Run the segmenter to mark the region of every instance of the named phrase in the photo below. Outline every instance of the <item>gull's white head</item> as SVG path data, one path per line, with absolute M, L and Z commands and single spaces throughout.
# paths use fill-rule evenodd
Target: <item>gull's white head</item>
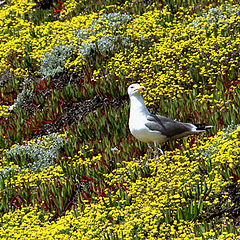
M 134 96 L 136 96 L 140 95 L 140 91 L 144 90 L 145 88 L 139 84 L 137 83 L 133 83 L 135 84 L 131 84 L 128 88 L 128 93 L 129 97 Z

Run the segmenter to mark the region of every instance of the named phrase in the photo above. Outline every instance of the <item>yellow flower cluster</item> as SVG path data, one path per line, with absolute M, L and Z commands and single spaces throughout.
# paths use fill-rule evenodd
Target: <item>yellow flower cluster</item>
M 57 179 L 61 179 L 64 183 L 67 179 L 62 168 L 60 165 L 52 166 L 47 167 L 49 168 L 44 168 L 39 172 L 34 172 L 29 168 L 25 168 L 20 171 L 18 165 L 12 162 L 11 162 L 4 157 L 1 160 L 0 171 L 5 171 L 10 168 L 15 172 L 5 179 L 5 186 L 9 186 L 15 188 L 30 187 L 34 188 L 38 186 L 42 183 L 53 183 Z M 84 145 L 81 151 L 78 152 L 78 155 L 76 155 L 72 158 L 68 156 L 67 163 L 68 167 L 76 169 L 77 168 L 87 167 L 95 165 L 101 160 L 102 156 L 99 154 L 95 156 L 89 157 L 88 155 L 93 153 L 94 149 L 90 149 L 88 145 Z M 37 139 L 33 139 L 28 141 L 24 141 L 23 144 L 29 144 L 29 143 L 38 145 L 42 148 L 47 149 L 51 146 L 51 142 L 46 142 L 47 137 L 44 138 L 40 137 Z M 66 134 L 59 134 L 58 137 L 60 136 L 66 139 Z M 62 161 L 66 161 L 65 158 L 62 158 Z M 14 144 L 11 148 L 15 148 Z
M 66 178 L 63 173 L 61 166 L 49 166 L 46 170 L 45 168 L 39 173 L 35 173 L 31 171 L 27 168 L 15 174 L 9 179 L 5 180 L 5 186 L 13 187 L 17 189 L 26 188 L 30 187 L 31 188 L 35 188 L 39 186 L 39 184 L 44 183 L 54 183 L 55 179 L 57 178 L 61 178 L 62 182 L 66 182 Z M 14 169 L 15 167 L 17 169 L 18 166 L 14 165 Z M 6 169 L 0 169 L 4 171 Z
M 10 111 L 9 106 L 4 105 L 0 105 L 0 117 L 10 115 Z
M 60 14 L 59 18 L 62 19 L 66 18 L 67 16 L 75 10 L 78 4 L 80 4 L 81 1 L 72 0 L 68 0 L 63 3 L 63 8 Z
M 85 158 L 80 155 L 81 156 L 77 155 L 76 155 L 72 158 L 69 157 L 68 159 L 72 161 L 74 169 L 77 166 L 91 166 L 97 163 L 102 158 L 101 154 L 96 155 L 98 156 L 93 156 L 92 158 L 88 157 L 85 157 Z M 93 152 L 93 149 L 92 150 Z
M 200 238 L 195 236 L 195 229 L 202 225 L 200 221 L 195 222 L 187 219 L 176 219 L 182 214 L 195 208 L 204 213 L 204 209 L 200 207 L 202 204 L 213 209 L 218 203 L 218 199 L 213 199 L 212 194 L 217 195 L 222 187 L 227 184 L 219 170 L 222 164 L 239 164 L 240 144 L 239 138 L 240 134 L 240 126 L 235 131 L 229 134 L 220 132 L 214 137 L 208 140 L 203 138 L 198 145 L 191 148 L 188 145 L 183 153 L 178 150 L 165 152 L 165 156 L 161 156 L 159 161 L 147 160 L 146 155 L 139 160 L 135 160 L 128 162 L 119 163 L 116 169 L 111 173 L 105 176 L 109 185 L 115 188 L 113 192 L 109 189 L 107 198 L 98 197 L 95 203 L 86 204 L 84 209 L 73 209 L 56 222 L 49 222 L 47 214 L 42 220 L 37 209 L 29 207 L 5 214 L 2 219 L 0 235 L 3 240 L 7 237 L 24 239 L 27 235 L 32 240 L 36 235 L 38 239 L 103 239 L 109 236 L 116 236 L 131 240 L 133 234 L 137 234 L 139 239 L 203 239 L 203 236 L 209 239 L 238 239 L 240 232 L 228 233 L 227 230 L 233 222 L 225 215 L 223 222 L 216 224 L 215 230 L 205 230 Z M 199 172 L 199 166 L 209 161 L 213 164 L 212 171 L 204 173 Z M 196 201 L 190 203 L 186 196 L 198 196 Z M 210 194 L 206 194 L 209 188 L 213 189 Z M 134 176 L 139 176 L 134 182 Z M 170 218 L 167 224 L 166 218 Z
M 1 160 L 1 165 L 0 171 L 4 172 L 8 171 L 9 167 L 13 173 L 8 176 L 4 180 L 6 186 L 8 186 L 16 188 L 21 188 L 24 186 L 32 187 L 36 187 L 41 183 L 52 182 L 57 178 L 61 177 L 64 182 L 66 178 L 65 179 L 61 166 L 50 166 L 46 169 L 47 168 L 42 168 L 40 172 L 36 172 L 32 171 L 29 167 L 19 168 L 21 167 L 13 162 L 9 162 L 9 160 L 5 157 L 4 156 Z M 34 144 L 34 146 L 39 146 L 39 148 L 42 148 L 46 150 L 49 149 L 52 144 L 52 143 L 47 136 L 43 136 L 45 137 L 39 137 L 38 139 L 34 139 L 27 141 L 23 141 L 23 146 L 26 145 L 31 146 L 29 145 Z M 65 139 L 66 139 L 66 133 L 62 134 L 60 134 L 55 137 L 61 137 Z M 12 145 L 11 149 L 12 149 L 17 145 Z
M 27 0 L 23 1 L 12 1 L 14 4 L 9 7 L 9 5 L 0 9 L 0 43 L 1 41 L 0 50 L 0 72 L 4 72 L 8 67 L 17 75 L 23 77 L 27 77 L 29 73 L 27 68 L 23 68 L 20 64 L 22 58 L 29 57 L 34 64 L 38 64 L 44 53 L 51 51 L 53 46 L 60 43 L 68 45 L 76 40 L 73 32 L 78 29 L 88 28 L 93 19 L 97 17 L 96 12 L 89 15 L 79 15 L 63 22 L 59 21 L 55 21 L 46 23 L 35 24 L 32 20 L 32 16 L 35 10 L 32 8 L 36 3 L 32 0 Z M 19 60 L 19 67 L 13 67 L 8 65 L 11 63 L 7 60 L 14 58 L 18 62 Z M 27 20 L 25 16 L 26 12 L 29 17 Z M 69 13 L 64 11 L 66 15 Z
M 209 88 L 211 93 L 216 87 L 216 80 L 223 79 L 225 75 L 235 71 L 238 65 L 239 59 L 238 47 L 240 42 L 240 38 L 237 30 L 239 25 L 240 18 L 236 15 L 232 16 L 229 24 L 220 24 L 219 28 L 215 31 L 209 28 L 209 34 L 201 24 L 198 28 L 193 28 L 193 16 L 186 12 L 177 14 L 184 21 L 177 21 L 167 22 L 165 19 L 168 13 L 166 7 L 162 11 L 156 10 L 147 12 L 141 16 L 137 16 L 134 20 L 129 23 L 125 33 L 133 39 L 137 39 L 141 43 L 136 44 L 132 43 L 130 49 L 125 49 L 116 54 L 108 63 L 109 74 L 116 76 L 121 76 L 129 81 L 138 81 L 148 88 L 148 94 L 145 96 L 150 105 L 158 101 L 161 95 L 165 96 L 172 99 L 181 97 L 182 94 L 190 93 L 196 89 L 200 90 L 203 102 L 205 96 L 202 89 Z M 97 75 L 95 72 L 94 78 L 100 78 Z M 165 25 L 158 24 L 163 21 Z M 239 6 L 233 6 L 235 10 Z M 227 31 L 231 27 L 232 31 Z M 224 35 L 228 32 L 227 36 Z

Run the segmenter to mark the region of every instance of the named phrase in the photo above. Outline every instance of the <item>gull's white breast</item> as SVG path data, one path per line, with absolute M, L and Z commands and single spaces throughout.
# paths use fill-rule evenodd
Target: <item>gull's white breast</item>
M 150 143 L 160 143 L 166 141 L 167 137 L 163 135 L 158 131 L 153 131 L 148 128 L 145 124 L 148 122 L 147 117 L 148 117 L 150 113 L 148 110 L 140 93 L 138 95 L 130 97 L 131 103 L 130 109 L 129 126 L 130 131 L 133 136 L 139 140 L 143 142 Z
M 134 118 L 130 117 L 129 122 L 129 126 L 131 134 L 136 138 L 141 141 L 148 143 L 154 142 L 159 143 L 166 141 L 167 137 L 163 135 L 159 132 L 157 131 L 153 131 L 146 127 L 145 124 L 147 122 L 147 118 L 143 117 L 138 118 Z

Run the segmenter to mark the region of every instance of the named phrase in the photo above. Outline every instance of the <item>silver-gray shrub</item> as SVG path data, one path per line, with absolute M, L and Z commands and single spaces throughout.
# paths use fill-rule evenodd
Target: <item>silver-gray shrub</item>
M 98 19 L 93 20 L 91 24 L 88 29 L 80 29 L 75 31 L 75 35 L 77 38 L 80 46 L 80 50 L 83 60 L 87 60 L 87 58 L 91 56 L 92 53 L 99 51 L 103 56 L 115 50 L 118 44 L 115 44 L 121 42 L 122 46 L 126 46 L 130 45 L 130 41 L 129 37 L 125 37 L 117 35 L 117 30 L 123 25 L 131 21 L 132 17 L 131 15 L 118 13 L 110 13 L 108 14 L 104 14 Z M 108 30 L 112 31 L 113 36 L 108 34 L 98 39 L 94 42 L 90 41 L 88 43 L 84 42 L 91 36 L 95 36 L 99 33 L 104 33 Z M 105 23 L 107 21 L 107 29 Z
M 57 158 L 59 150 L 63 147 L 66 142 L 62 137 L 57 135 L 56 133 L 53 133 L 42 137 L 42 140 L 38 139 L 37 138 L 35 142 L 29 142 L 25 145 L 21 145 L 17 144 L 13 147 L 5 152 L 6 158 L 8 159 L 12 159 L 20 157 L 24 155 L 26 155 L 34 161 L 33 163 L 29 163 L 21 168 L 24 169 L 28 168 L 32 171 L 36 173 L 41 171 L 43 168 L 47 168 L 50 166 L 54 165 L 54 161 L 53 160 Z
M 102 14 L 101 18 L 93 20 L 91 26 L 93 29 L 100 25 L 100 26 L 102 25 L 102 29 L 99 31 L 103 32 L 106 30 L 104 24 L 103 25 L 102 23 L 107 21 L 108 29 L 113 32 L 117 31 L 120 27 L 121 26 L 131 21 L 132 20 L 132 16 L 128 14 L 125 13 L 123 14 L 119 12 L 117 13 Z
M 207 149 L 201 152 L 201 156 L 206 158 L 211 159 L 213 155 L 218 153 L 219 152 L 219 148 L 218 147 L 220 143 L 218 140 L 214 140 L 216 141 Z M 223 131 L 225 133 L 222 137 L 222 140 L 232 139 L 231 135 L 229 134 L 235 131 L 240 125 L 238 123 L 237 125 L 233 124 L 233 121 L 231 124 L 226 127 L 228 128 L 224 128 Z
M 61 44 L 54 46 L 50 52 L 46 52 L 41 59 L 40 66 L 40 72 L 43 76 L 44 77 L 49 77 L 49 76 L 53 77 L 58 73 L 60 73 L 64 71 L 64 65 L 66 61 L 70 56 L 71 58 L 72 53 L 76 50 L 77 46 L 73 45 L 68 45 L 68 46 Z
M 203 23 L 207 23 L 207 25 L 209 28 L 213 23 L 215 27 L 217 27 L 221 24 L 229 24 L 229 19 L 234 15 L 239 16 L 240 14 L 240 8 L 238 8 L 229 4 L 227 4 L 227 5 L 219 7 L 220 6 L 213 8 L 209 9 L 209 11 L 205 14 L 193 21 L 192 24 L 194 28 L 198 28 Z
M 106 35 L 108 36 L 101 37 L 101 38 L 97 40 L 97 47 L 99 52 L 104 55 L 108 53 L 110 51 L 114 51 L 115 45 L 115 43 L 118 39 L 118 37 L 114 36 Z
M 8 177 L 11 173 L 14 174 L 19 172 L 20 170 L 20 168 L 12 167 L 14 168 L 7 167 L 3 170 L 0 170 L 0 182 L 1 182 L 6 179 L 8 178 Z
M 14 107 L 18 107 L 22 105 L 25 101 L 29 100 L 32 96 L 33 91 L 28 89 L 23 89 L 21 93 L 18 94 L 16 99 L 14 101 Z
M 114 13 L 104 14 L 98 19 L 94 19 L 91 24 L 87 29 L 81 29 L 77 30 L 74 32 L 75 36 L 79 39 L 79 41 L 83 40 L 87 40 L 90 36 L 95 36 L 99 33 L 103 33 L 109 30 L 114 34 L 122 25 L 126 24 L 132 20 L 132 16 L 128 14 L 121 14 L 119 11 L 118 13 Z M 106 29 L 106 24 L 102 24 L 105 22 L 107 22 L 108 29 L 107 27 Z
M 89 58 L 93 52 L 99 51 L 102 55 L 106 55 L 110 53 L 111 52 L 113 52 L 119 47 L 120 39 L 121 41 L 122 46 L 126 46 L 125 47 L 130 45 L 130 40 L 128 37 L 114 36 L 107 35 L 98 39 L 96 42 L 84 43 L 81 46 L 80 51 L 83 58 L 83 60 L 87 60 L 88 56 Z
M 87 43 L 85 42 L 81 45 L 80 49 L 81 55 L 84 61 L 85 60 L 93 53 L 93 51 L 97 50 L 96 49 L 96 43 L 91 42 Z
M 32 82 L 33 81 L 29 78 L 26 78 L 21 84 L 22 89 L 21 93 L 18 94 L 16 99 L 14 100 L 14 104 L 11 106 L 10 107 L 11 110 L 22 105 L 27 101 L 31 99 L 33 92 L 33 90 L 31 89 L 27 89 L 26 86 L 27 84 L 31 84 Z
M 119 28 L 123 25 L 127 23 L 132 20 L 132 16 L 128 14 L 124 13 L 125 14 L 119 13 L 114 13 L 104 14 L 98 19 L 93 20 L 90 26 L 86 29 L 80 29 L 75 31 L 74 34 L 77 39 L 77 43 L 69 43 L 69 45 L 62 45 L 64 44 L 55 45 L 50 52 L 45 53 L 42 57 L 40 63 L 40 72 L 43 77 L 54 77 L 58 73 L 64 72 L 64 67 L 66 60 L 70 58 L 74 52 L 79 49 L 83 60 L 86 60 L 91 54 L 99 49 L 101 54 L 105 54 L 114 49 L 114 44 L 116 41 L 116 36 L 114 36 Z M 95 36 L 99 33 L 105 33 L 107 30 L 112 32 L 113 36 L 107 35 L 98 39 L 94 42 L 90 41 L 86 43 L 90 36 Z M 129 38 L 121 37 L 122 45 L 126 46 L 129 42 Z M 105 23 L 103 22 L 107 22 L 107 28 Z

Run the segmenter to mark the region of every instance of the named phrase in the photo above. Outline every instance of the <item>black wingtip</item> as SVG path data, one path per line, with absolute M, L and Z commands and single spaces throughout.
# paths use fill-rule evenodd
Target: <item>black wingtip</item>
M 195 130 L 207 130 L 212 128 L 213 126 L 208 125 L 210 126 L 206 126 L 206 124 L 193 124 L 198 128 Z

